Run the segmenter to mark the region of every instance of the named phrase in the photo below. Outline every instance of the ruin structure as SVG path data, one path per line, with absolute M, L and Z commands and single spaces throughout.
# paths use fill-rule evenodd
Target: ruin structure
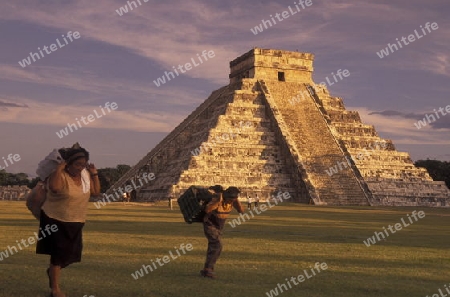
M 16 201 L 21 200 L 25 200 L 26 195 L 32 190 L 27 187 L 28 186 L 21 186 L 16 185 L 12 186 L 0 186 L 0 200 L 11 200 Z
M 279 50 L 255 48 L 230 62 L 230 84 L 213 92 L 207 99 L 127 173 L 109 189 L 108 194 L 115 192 L 119 187 L 132 189 L 132 200 L 149 201 L 176 198 L 192 185 L 206 186 L 220 184 L 225 187 L 236 186 L 241 189 L 243 196 L 256 194 L 263 199 L 287 191 L 291 194 L 293 201 L 318 205 L 367 205 L 446 206 L 450 205 L 449 191 L 444 182 L 433 181 L 425 169 L 415 167 L 408 153 L 397 151 L 391 140 L 380 138 L 374 127 L 363 123 L 357 111 L 345 110 L 342 98 L 331 96 L 325 85 L 315 85 L 312 79 L 314 54 Z M 144 173 L 154 173 L 156 178 L 143 185 L 137 183 Z

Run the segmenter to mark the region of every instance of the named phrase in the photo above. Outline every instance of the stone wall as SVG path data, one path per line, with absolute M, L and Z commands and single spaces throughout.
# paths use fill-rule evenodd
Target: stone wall
M 265 49 L 260 49 L 256 48 L 236 59 L 230 62 L 230 83 L 238 82 L 244 78 L 254 78 L 277 77 L 275 78 L 282 77 L 284 81 L 291 82 L 312 82 L 313 63 L 314 55 L 309 53 L 291 52 L 279 50 Z
M 0 186 L 0 200 L 10 200 L 15 201 L 20 200 L 24 200 L 27 193 L 28 194 L 31 190 L 26 186 Z

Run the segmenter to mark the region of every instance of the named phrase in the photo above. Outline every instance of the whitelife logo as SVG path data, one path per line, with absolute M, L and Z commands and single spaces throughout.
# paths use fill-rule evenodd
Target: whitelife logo
M 419 35 L 421 34 L 417 30 L 414 30 L 414 34 L 411 34 L 406 37 L 402 36 L 402 37 L 399 41 L 399 38 L 396 38 L 397 44 L 393 43 L 394 44 L 388 43 L 387 47 L 376 53 L 379 57 L 381 59 L 388 56 L 388 55 L 397 51 L 402 48 L 403 48 L 402 43 L 406 46 L 415 41 L 422 38 L 427 35 L 427 32 L 431 34 L 432 30 L 436 30 L 439 28 L 437 23 L 435 22 L 431 23 L 427 22 L 424 29 L 422 25 L 420 27 L 423 34 L 424 35 Z M 408 39 L 408 41 L 405 40 Z
M 15 255 L 13 254 L 18 253 L 18 248 L 23 251 L 22 245 L 27 248 L 28 247 L 43 239 L 52 234 L 52 232 L 54 233 L 58 231 L 58 226 L 54 224 L 52 225 L 47 224 L 44 229 L 40 228 L 40 232 L 42 236 L 41 238 L 38 233 L 34 232 L 34 236 L 29 237 L 27 240 L 23 239 L 20 242 L 16 240 L 16 245 L 12 246 L 8 246 L 6 250 L 4 251 L 0 251 L 0 261 L 2 261 L 10 256 Z
M 121 16 L 129 12 L 128 9 L 129 6 L 130 10 L 131 12 L 133 9 L 132 3 L 134 6 L 134 8 L 138 8 L 138 6 L 136 2 L 137 1 L 139 4 L 139 6 L 142 6 L 141 0 L 140 0 L 132 1 L 127 1 L 127 5 L 121 7 L 117 10 L 116 11 L 119 16 Z M 149 0 L 142 0 L 145 3 L 149 2 Z M 128 4 L 128 8 L 127 6 Z
M 294 276 L 289 279 L 291 280 L 286 279 L 285 277 L 286 283 L 278 283 L 276 287 L 265 294 L 269 297 L 277 296 L 287 290 L 292 289 L 292 284 L 296 285 L 296 286 L 308 279 L 309 279 L 318 274 L 328 269 L 328 267 L 327 263 L 323 262 L 323 263 L 316 262 L 314 266 L 314 268 L 310 268 L 310 273 L 306 270 L 307 269 L 303 270 L 304 274 L 301 274 L 296 277 Z
M 410 223 L 410 224 L 406 223 L 404 219 L 405 218 L 401 218 L 401 223 L 397 223 L 393 225 L 395 226 L 389 225 L 388 227 L 389 231 L 393 234 L 397 232 L 396 231 L 400 231 L 404 227 L 410 226 L 412 224 L 425 217 L 425 212 L 421 211 L 418 212 L 414 210 L 411 215 L 415 220 L 414 222 L 411 217 L 407 214 L 408 219 Z M 387 236 L 388 238 L 389 234 L 388 229 L 387 231 L 385 227 L 383 227 L 384 234 L 383 232 L 374 232 L 374 236 L 370 237 L 362 242 L 368 247 L 375 244 L 383 239 L 384 241 Z M 392 229 L 395 228 L 396 232 Z M 386 237 L 385 236 L 386 233 Z
M 284 11 L 280 14 L 281 13 L 275 13 L 275 18 L 280 22 L 300 12 L 308 7 L 312 5 L 312 0 L 299 0 L 298 3 L 294 2 L 296 9 L 297 10 L 293 10 L 290 5 L 289 7 L 288 5 L 288 11 Z M 277 23 L 273 16 L 269 15 L 271 20 L 261 20 L 261 24 L 250 29 L 253 34 L 256 35 L 271 27 Z
M 43 49 L 47 55 L 48 55 L 57 50 L 69 44 L 69 43 L 66 38 L 66 37 L 72 42 L 77 39 L 81 37 L 79 32 L 77 31 L 73 32 L 69 31 L 66 36 L 62 35 L 65 44 L 62 44 L 59 39 L 60 38 L 55 39 L 57 44 L 54 43 L 49 46 L 44 46 L 42 50 L 38 46 L 39 53 L 33 53 L 34 52 L 30 52 L 30 55 L 26 58 L 21 61 L 18 62 L 21 67 L 24 68 L 32 63 L 31 60 L 36 63 L 36 57 L 38 61 L 39 60 L 44 57 Z M 41 55 L 39 57 L 40 52 Z
M 201 64 L 196 63 L 196 59 L 192 58 L 191 59 L 192 64 L 188 62 L 183 65 L 179 64 L 178 67 L 173 66 L 174 72 L 175 72 L 177 77 L 180 75 L 177 70 L 178 69 L 181 73 L 185 73 L 193 68 L 192 67 L 192 66 L 196 67 L 202 64 L 206 61 L 208 61 L 208 57 L 211 59 L 216 56 L 213 50 L 208 51 L 204 50 L 201 55 L 197 53 L 197 59 L 200 63 Z M 165 71 L 163 76 L 157 78 L 157 80 L 153 80 L 154 84 L 158 87 L 162 86 L 161 85 L 166 83 L 166 79 L 167 77 L 167 82 L 175 78 L 175 74 L 171 71 Z M 183 68 L 184 65 L 184 70 Z
M 80 122 L 81 121 L 85 125 L 87 125 L 100 118 L 107 114 L 104 109 L 105 107 L 108 112 L 108 114 L 117 109 L 118 107 L 117 103 L 113 102 L 112 103 L 108 102 L 107 102 L 104 107 L 100 106 L 98 106 L 102 109 L 100 114 L 96 111 L 98 110 L 93 110 L 94 114 L 91 114 L 86 117 L 82 116 L 79 121 L 78 117 L 75 119 L 78 125 L 77 127 L 76 123 L 71 123 L 73 124 L 68 123 L 66 128 L 61 130 L 59 132 L 55 132 L 60 139 L 64 137 L 69 135 L 69 129 L 71 133 L 72 132 L 79 130 L 77 129 L 83 127 Z
M 436 122 L 440 117 L 438 111 L 441 112 L 441 115 L 444 116 L 450 113 L 450 105 L 447 105 L 445 108 L 445 113 L 443 107 L 440 107 L 437 112 L 435 108 L 434 110 L 434 114 L 435 112 L 436 117 L 432 114 L 426 114 L 423 120 L 419 120 L 418 122 L 414 123 L 417 129 L 421 129 L 423 127 L 427 126 L 427 120 L 429 125 L 430 124 Z M 436 118 L 437 116 L 437 120 Z
M 194 156 L 198 156 L 202 151 L 207 152 L 209 151 L 207 150 L 212 150 L 215 145 L 221 143 L 223 139 L 223 141 L 228 141 L 233 139 L 239 135 L 235 134 L 232 130 L 232 128 L 229 128 L 230 133 L 224 133 L 220 136 L 216 136 L 215 139 L 213 139 L 207 142 L 202 143 L 199 147 L 193 150 L 191 150 L 191 154 Z M 240 127 L 239 127 L 237 132 L 235 133 L 241 133 L 243 128 L 244 129 L 249 128 L 253 126 L 251 122 L 246 122 L 240 121 Z
M 270 199 L 267 201 L 268 205 L 262 204 L 258 207 L 255 207 L 254 209 L 249 212 L 251 214 L 251 218 L 250 217 L 247 213 L 241 213 L 238 218 L 233 219 L 233 220 L 228 222 L 229 225 L 233 228 L 247 221 L 248 221 L 252 218 L 254 218 L 254 215 L 253 210 L 258 214 L 258 215 L 277 205 L 283 202 L 283 199 L 286 200 L 290 199 L 291 197 L 290 193 L 286 191 L 287 192 L 281 193 L 283 192 L 279 191 L 276 197 L 272 195 L 273 202 L 276 204 L 274 205 L 270 203 Z
M 450 295 L 448 295 L 443 293 L 442 289 L 440 287 L 438 290 L 439 294 L 433 294 L 432 296 L 428 295 L 425 297 L 446 297 Z M 448 286 L 447 288 L 447 284 L 444 285 L 446 291 L 450 294 L 450 290 Z
M 115 198 L 113 194 L 107 195 L 105 192 L 103 195 L 104 197 L 100 200 L 96 202 L 94 202 L 95 208 L 99 209 L 107 204 L 117 201 L 121 199 L 122 199 L 124 193 L 129 193 L 133 191 L 138 189 L 145 184 L 148 183 L 156 178 L 156 177 L 154 173 L 144 173 L 140 176 L 138 180 L 140 184 L 138 186 L 133 179 L 129 180 L 124 188 L 120 187 L 117 188 L 119 189 L 114 189 Z M 142 182 L 142 179 L 144 179 L 145 183 Z M 128 184 L 131 182 L 132 185 Z
M 193 245 L 189 243 L 185 245 L 184 243 L 180 245 L 179 249 L 175 247 L 176 254 L 179 256 L 174 255 L 171 250 L 170 252 L 169 250 L 169 255 L 166 255 L 161 258 L 157 258 L 156 261 L 158 263 L 159 267 L 161 267 L 176 259 L 181 256 L 181 254 L 179 250 L 180 249 L 185 256 L 187 250 L 188 252 L 193 250 Z M 158 268 L 153 260 L 151 260 L 152 264 L 150 265 L 146 265 L 144 264 L 140 270 L 136 270 L 135 273 L 130 273 L 134 280 L 136 280 L 145 276 L 145 274 L 150 274 L 149 273 L 149 271 L 152 272 Z
M 10 166 L 14 164 L 14 162 L 18 162 L 22 159 L 21 158 L 19 154 L 15 154 L 13 155 L 12 153 L 8 155 L 6 159 L 4 158 L 6 157 L 2 157 L 4 163 L 6 167 L 4 167 L 0 166 L 0 170 L 3 170 Z M 7 161 L 9 161 L 10 164 L 9 165 Z
M 336 75 L 333 71 L 331 74 L 334 80 L 330 80 L 329 76 L 325 77 L 326 82 L 322 82 L 318 84 L 313 84 L 314 89 L 329 87 L 330 87 L 335 84 L 350 76 L 350 73 L 348 69 L 338 69 Z M 288 100 L 288 102 L 292 105 L 308 98 L 312 95 L 310 93 L 307 89 L 300 92 L 295 96 Z M 338 79 L 337 77 L 339 77 L 339 81 Z
M 327 170 L 326 168 L 325 171 L 328 175 L 329 176 L 331 176 L 338 173 L 343 170 L 351 167 L 352 165 L 352 159 L 355 164 L 357 159 L 358 160 L 363 160 L 367 157 L 371 156 L 374 151 L 377 150 L 386 150 L 388 147 L 388 143 L 383 141 L 381 142 L 375 142 L 375 147 L 370 144 L 369 143 L 369 148 L 373 151 L 368 151 L 368 148 L 363 148 L 364 152 L 359 152 L 355 157 L 351 156 L 350 157 L 346 156 L 344 157 L 343 161 L 338 161 L 337 160 L 336 165 L 332 166 Z

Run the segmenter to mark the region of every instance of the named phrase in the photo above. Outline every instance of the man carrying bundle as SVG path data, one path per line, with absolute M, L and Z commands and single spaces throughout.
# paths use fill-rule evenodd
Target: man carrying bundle
M 201 276 L 213 279 L 217 277 L 213 273 L 215 264 L 219 257 L 222 250 L 221 235 L 227 218 L 234 207 L 239 213 L 244 213 L 244 210 L 237 198 L 238 198 L 240 192 L 238 188 L 234 187 L 229 187 L 225 192 L 222 186 L 216 185 L 209 188 L 210 193 L 214 195 L 212 199 L 206 206 L 205 211 L 206 214 L 203 220 L 204 231 L 205 235 L 208 240 L 208 247 L 204 269 L 200 271 Z

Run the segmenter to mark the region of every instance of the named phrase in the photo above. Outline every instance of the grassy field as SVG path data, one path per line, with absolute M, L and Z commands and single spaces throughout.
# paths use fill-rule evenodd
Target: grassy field
M 84 252 L 82 261 L 63 270 L 62 288 L 70 297 L 163 296 L 236 296 L 267 296 L 268 292 L 292 277 L 304 275 L 304 269 L 309 270 L 317 262 L 325 262 L 329 268 L 297 285 L 291 281 L 291 287 L 278 296 L 307 296 L 346 297 L 375 296 L 392 297 L 431 296 L 450 283 L 450 209 L 408 208 L 352 208 L 318 207 L 286 203 L 275 207 L 234 228 L 227 224 L 224 234 L 224 250 L 215 269 L 220 279 L 212 280 L 201 278 L 199 272 L 203 265 L 206 248 L 206 241 L 200 224 L 186 225 L 178 209 L 169 210 L 166 205 L 147 206 L 114 204 L 98 209 L 90 205 L 88 221 L 84 230 Z M 0 297 L 27 296 L 31 297 L 48 296 L 46 270 L 49 257 L 34 254 L 35 244 L 0 261 Z M 0 202 L 0 252 L 18 241 L 29 238 L 37 229 L 38 224 L 25 207 L 23 202 Z M 414 210 L 423 210 L 427 216 L 368 248 L 363 242 L 377 231 L 399 222 Z M 136 280 L 130 275 L 144 265 L 175 251 L 182 244 L 192 244 L 192 250 Z

